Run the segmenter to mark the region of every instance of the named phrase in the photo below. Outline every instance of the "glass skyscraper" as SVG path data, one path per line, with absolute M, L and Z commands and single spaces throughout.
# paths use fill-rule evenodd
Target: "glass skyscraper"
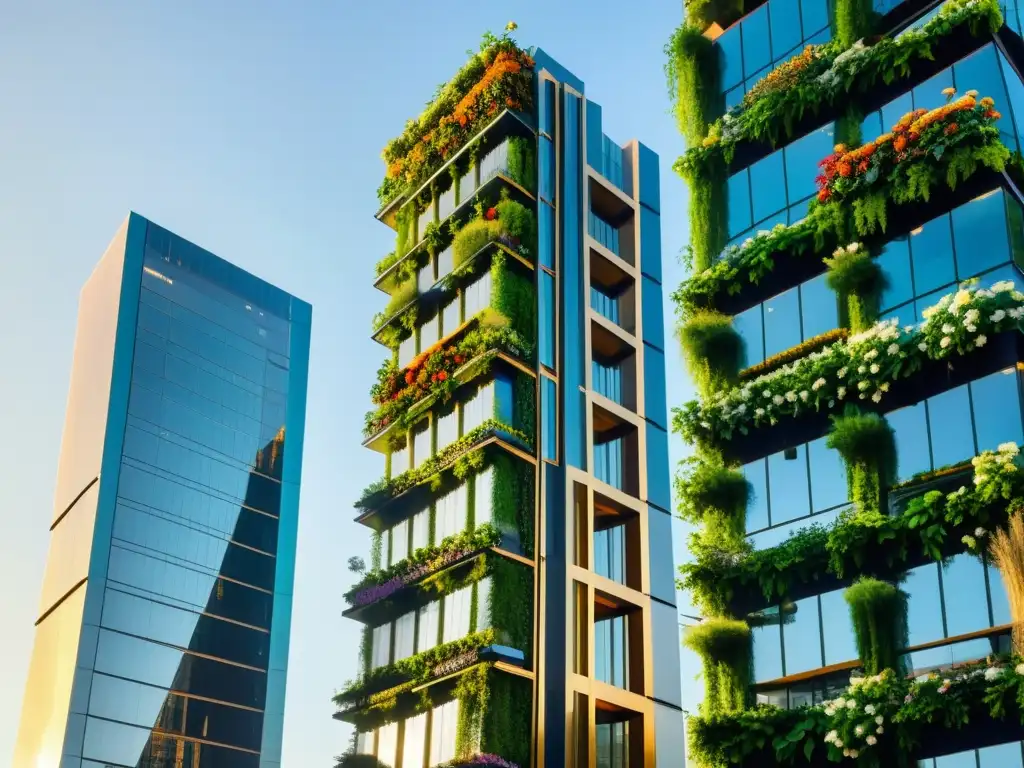
M 123 224 L 82 290 L 71 380 L 51 523 L 51 540 L 14 761 L 15 768 L 268 768 L 280 766 L 304 427 L 312 307 L 133 213 Z
M 845 240 L 819 242 L 796 258 L 781 245 L 759 281 L 749 277 L 739 253 L 776 232 L 796 232 L 817 205 L 829 203 L 827 158 L 875 141 L 882 152 L 896 125 L 898 153 L 901 116 L 916 110 L 915 119 L 957 98 L 992 97 L 998 111 L 989 114 L 1005 147 L 1019 153 L 1024 119 L 1020 23 L 1016 2 L 1002 3 L 999 32 L 959 20 L 979 4 L 950 2 L 840 2 L 842 19 L 827 0 L 709 3 L 698 25 L 712 57 L 699 64 L 719 110 L 708 119 L 728 115 L 689 151 L 711 153 L 762 99 L 774 98 L 771 72 L 786 89 L 806 88 L 798 70 L 807 63 L 823 85 L 846 61 L 867 60 L 890 43 L 932 37 L 927 61 L 888 71 L 874 84 L 811 107 L 770 140 L 741 137 L 723 160 L 723 235 L 711 263 L 697 266 L 690 287 L 726 263 L 741 264 L 729 285 L 704 304 L 725 314 L 743 342 L 746 357 L 735 388 L 749 387 L 760 417 L 774 406 L 771 372 L 784 373 L 845 346 L 851 318 L 844 294 L 837 294 L 823 259 L 837 246 L 861 239 L 881 277 L 876 319 L 890 322 L 903 340 L 934 315 L 933 307 L 964 284 L 1024 291 L 1020 244 L 1024 235 L 1024 201 L 1012 175 L 981 170 L 953 191 L 939 181 L 925 204 L 899 205 L 900 188 L 883 190 L 889 205 L 888 227 L 859 238 L 852 223 Z M 729 467 L 741 470 L 751 492 L 745 515 L 745 547 L 736 547 L 732 566 L 712 566 L 712 571 L 728 575 L 755 562 L 778 563 L 778 584 L 762 588 L 756 577 L 726 597 L 724 615 L 746 623 L 752 642 L 751 678 L 740 706 L 706 705 L 708 712 L 739 723 L 754 704 L 820 708 L 847 694 L 852 674 L 864 675 L 846 589 L 865 573 L 891 583 L 905 594 L 908 632 L 895 669 L 905 679 L 933 673 L 956 680 L 959 667 L 1008 653 L 1012 616 L 1002 577 L 988 557 L 970 549 L 969 536 L 946 542 L 940 558 L 922 554 L 918 534 L 905 557 L 886 558 L 879 546 L 867 547 L 857 565 L 838 573 L 827 557 L 811 560 L 812 537 L 838 549 L 838 532 L 859 524 L 844 458 L 828 441 L 833 428 L 824 413 L 840 418 L 844 404 L 832 400 L 752 426 L 712 440 Z M 980 337 L 986 353 L 918 373 L 893 375 L 882 391 L 852 385 L 838 396 L 881 416 L 893 432 L 898 470 L 882 491 L 886 527 L 930 492 L 973 488 L 971 458 L 1002 445 L 1023 443 L 1020 351 L 990 348 Z M 915 747 L 911 763 L 926 768 L 1021 768 L 1020 733 L 994 734 L 976 713 L 961 734 L 941 730 Z M 783 403 L 810 400 L 828 377 L 777 395 Z M 861 758 L 873 757 L 898 728 L 886 722 L 863 748 Z M 871 33 L 842 42 L 837 35 L 852 20 Z M 703 693 L 686 680 L 683 699 L 694 713 Z M 828 742 L 815 735 L 813 765 L 823 764 Z M 735 764 L 764 765 L 773 748 L 769 747 Z M 843 178 L 871 170 L 867 160 L 862 167 L 839 168 Z M 713 175 L 691 170 L 694 187 Z M 702 754 L 721 745 L 712 741 L 699 744 Z M 798 763 L 804 765 L 803 744 L 796 738 Z M 920 156 L 909 150 L 898 162 L 911 162 Z
M 380 219 L 397 230 L 397 249 L 379 264 L 376 286 L 392 298 L 373 326 L 374 337 L 388 348 L 364 431 L 364 445 L 383 454 L 387 473 L 360 496 L 358 521 L 371 530 L 370 568 L 346 596 L 348 617 L 365 624 L 359 674 L 336 698 L 337 718 L 355 725 L 355 739 L 339 764 L 423 768 L 441 765 L 592 766 L 673 766 L 683 746 L 670 507 L 661 274 L 658 156 L 637 141 L 620 146 L 603 134 L 601 107 L 586 98 L 584 83 L 542 50 L 522 50 L 507 36 L 492 37 L 384 154 L 390 170 L 380 191 Z

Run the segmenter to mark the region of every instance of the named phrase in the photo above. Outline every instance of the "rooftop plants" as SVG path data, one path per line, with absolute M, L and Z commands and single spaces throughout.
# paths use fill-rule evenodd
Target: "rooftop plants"
M 895 320 L 882 321 L 869 329 L 730 390 L 719 391 L 702 403 L 693 401 L 674 411 L 674 426 L 687 439 L 709 447 L 726 443 L 735 433 L 748 434 L 752 429 L 776 424 L 812 411 L 833 410 L 847 401 L 869 400 L 880 404 L 892 383 L 912 375 L 926 361 L 945 360 L 986 346 L 990 336 L 1017 328 L 1024 313 L 1024 295 L 1009 281 L 996 283 L 988 290 L 969 285 L 943 297 L 936 305 L 924 310 L 925 321 L 919 326 L 900 327 Z
M 404 131 L 384 148 L 383 156 L 387 169 L 385 178 L 377 192 L 381 205 L 386 205 L 405 191 L 414 188 L 423 182 L 482 129 L 502 109 L 525 111 L 532 109 L 532 70 L 534 63 L 528 53 L 519 47 L 511 36 L 517 25 L 511 22 L 500 37 L 488 33 L 484 35 L 479 50 L 449 82 L 439 87 L 433 98 L 419 117 L 408 122 Z
M 906 113 L 890 133 L 853 150 L 839 144 L 822 162 L 818 202 L 804 219 L 787 226 L 780 224 L 725 249 L 718 259 L 703 266 L 695 259 L 693 275 L 671 295 L 683 314 L 713 305 L 718 296 L 738 294 L 747 283 L 757 284 L 776 267 L 776 259 L 784 254 L 809 255 L 847 243 L 851 237 L 866 237 L 888 227 L 888 198 L 898 204 L 928 200 L 936 184 L 944 183 L 952 189 L 983 167 L 1002 172 L 1010 154 L 1001 142 L 995 122 L 1000 116 L 989 98 L 978 99 L 971 92 L 932 111 Z

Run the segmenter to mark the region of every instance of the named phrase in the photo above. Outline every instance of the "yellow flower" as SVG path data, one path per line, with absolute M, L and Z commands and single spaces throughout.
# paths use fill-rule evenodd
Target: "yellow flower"
M 714 135 L 709 135 L 703 139 L 702 143 L 703 147 L 708 148 L 716 144 L 718 140 L 718 137 Z
M 947 87 L 941 91 L 942 95 L 947 96 L 945 97 L 950 98 L 955 95 L 956 89 L 952 87 Z
M 518 27 L 517 23 L 513 21 L 510 21 L 506 24 L 505 31 L 510 32 L 515 31 Z

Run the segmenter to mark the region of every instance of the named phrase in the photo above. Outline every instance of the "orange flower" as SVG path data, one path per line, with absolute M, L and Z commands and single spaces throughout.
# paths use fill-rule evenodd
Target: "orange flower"
M 867 160 L 863 160 L 858 164 L 857 168 L 860 173 L 865 173 L 869 168 L 869 163 Z
M 908 144 L 906 136 L 900 135 L 895 139 L 893 143 L 894 149 L 898 152 L 903 152 Z
M 831 194 L 827 187 L 819 190 L 817 198 L 819 202 L 823 203 L 827 201 Z
M 955 122 L 948 124 L 944 130 L 945 135 L 952 135 L 958 130 L 958 126 Z
M 852 167 L 850 163 L 844 161 L 840 161 L 837 166 L 837 169 L 840 176 L 845 177 L 849 177 L 852 173 Z
M 999 120 L 1002 116 L 1000 112 L 995 110 L 991 109 L 984 112 L 984 117 L 995 120 Z
M 443 370 L 437 373 L 437 381 L 444 382 L 447 378 L 447 373 Z
M 979 102 L 981 106 L 987 109 L 991 109 L 994 105 L 994 100 L 989 97 L 984 97 Z
M 949 99 L 956 93 L 956 89 L 952 87 L 947 87 L 940 92 Z

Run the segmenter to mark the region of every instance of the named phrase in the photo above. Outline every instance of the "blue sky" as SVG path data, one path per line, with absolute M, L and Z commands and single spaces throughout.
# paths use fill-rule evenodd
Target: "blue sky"
M 359 626 L 341 619 L 342 595 L 351 582 L 345 560 L 368 549 L 368 534 L 353 523 L 352 499 L 384 470 L 380 458 L 359 447 L 361 421 L 383 350 L 368 339 L 370 320 L 385 298 L 370 288 L 375 262 L 393 248 L 393 233 L 373 219 L 383 146 L 462 63 L 483 32 L 516 20 L 520 44 L 541 46 L 585 81 L 587 96 L 604 107 L 605 132 L 620 143 L 638 137 L 662 156 L 662 217 L 667 289 L 682 277 L 675 258 L 685 237 L 685 188 L 669 167 L 683 147 L 668 110 L 661 48 L 682 14 L 681 2 L 611 2 L 607 0 L 524 0 L 514 5 L 437 0 L 430 3 L 308 0 L 300 3 L 179 0 L 143 3 L 119 1 L 6 3 L 0 28 L 0 275 L 0 404 L 6 439 L 0 441 L 0 498 L 5 534 L 0 543 L 0 609 L 5 622 L 0 644 L 0 761 L 13 751 L 42 578 L 80 288 L 129 209 L 137 212 L 314 304 L 314 317 L 296 589 L 285 732 L 284 768 L 325 765 L 347 745 L 346 728 L 332 720 L 331 696 L 355 671 Z M 669 349 L 669 392 L 672 405 L 690 397 L 676 349 Z M 681 457 L 680 442 L 672 440 L 673 461 Z

